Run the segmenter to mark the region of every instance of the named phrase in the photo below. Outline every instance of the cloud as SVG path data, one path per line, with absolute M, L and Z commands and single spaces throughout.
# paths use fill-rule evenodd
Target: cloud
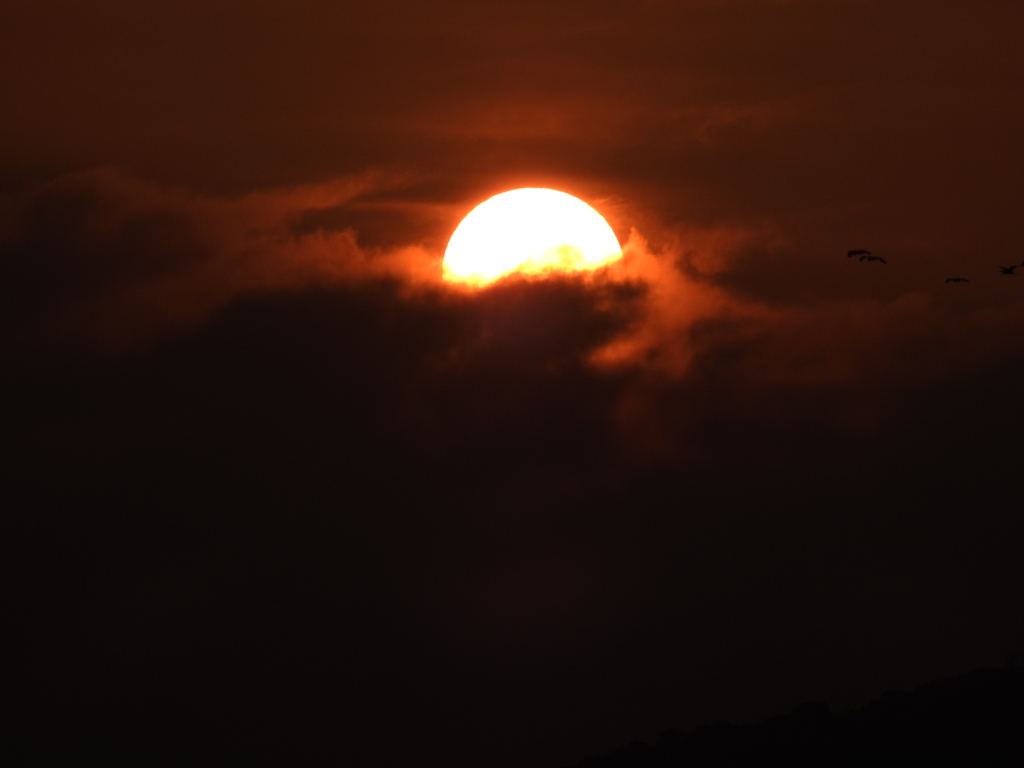
M 398 286 L 399 301 L 430 291 L 454 306 L 498 306 L 522 288 L 495 288 L 475 294 L 448 288 L 439 280 L 443 233 L 452 229 L 461 209 L 407 192 L 420 180 L 378 171 L 324 183 L 231 196 L 202 195 L 143 181 L 108 168 L 62 176 L 5 199 L 0 224 L 0 269 L 6 342 L 23 344 L 56 343 L 122 349 L 145 344 L 165 334 L 197 328 L 217 312 L 242 297 L 386 281 Z M 631 228 L 621 262 L 583 279 L 595 302 L 585 312 L 616 318 L 614 333 L 596 336 L 576 352 L 597 372 L 633 371 L 646 386 L 717 373 L 738 390 L 851 386 L 918 386 L 1022 351 L 1012 330 L 1024 315 L 1024 301 L 1009 296 L 997 302 L 950 303 L 952 294 L 907 288 L 884 299 L 807 297 L 798 302 L 780 299 L 735 277 L 751 270 L 785 272 L 799 256 L 799 236 L 776 225 L 662 223 L 629 210 L 620 200 L 605 200 L 612 221 L 644 220 L 647 233 Z M 861 278 L 866 271 L 840 257 L 830 267 Z M 997 277 L 987 290 L 1009 287 Z M 496 316 L 484 314 L 480 321 L 493 326 Z
M 385 763 L 407 758 L 393 722 L 408 723 L 416 754 L 464 741 L 464 723 L 514 723 L 527 710 L 574 731 L 644 699 L 671 708 L 681 685 L 712 701 L 728 669 L 738 691 L 757 673 L 778 687 L 795 675 L 828 676 L 839 654 L 886 678 L 894 652 L 916 659 L 937 635 L 961 642 L 1006 631 L 1005 606 L 1020 604 L 1016 464 L 1020 456 L 1021 301 L 959 303 L 919 289 L 884 298 L 783 297 L 731 279 L 756 264 L 768 274 L 798 257 L 799 238 L 785 226 L 647 222 L 628 238 L 623 263 L 590 276 L 506 280 L 479 292 L 447 289 L 436 280 L 436 232 L 448 231 L 456 207 L 419 200 L 402 179 L 377 175 L 233 198 L 193 195 L 104 171 L 65 177 L 7 201 L 3 240 L 4 309 L 22 344 L 70 344 L 131 352 L 37 368 L 6 355 L 4 491 L 16 583 L 34 584 L 14 630 L 26 693 L 47 689 L 63 700 L 88 691 L 87 713 L 119 723 L 123 713 L 183 712 L 172 732 L 234 734 L 244 743 L 335 744 L 339 705 L 352 708 L 343 732 L 386 746 Z M 875 280 L 839 253 L 825 267 Z M 487 762 L 482 750 L 466 749 L 462 764 Z M 1012 279 L 995 276 L 992 290 L 1018 290 Z M 142 676 L 152 701 L 135 696 Z
M 231 197 L 199 195 L 142 181 L 109 168 L 63 176 L 4 200 L 3 230 L 0 234 L 0 274 L 3 278 L 4 325 L 15 338 L 96 344 L 116 348 L 143 342 L 168 330 L 193 327 L 240 295 L 273 291 L 287 291 L 357 280 L 399 278 L 408 286 L 437 283 L 440 263 L 416 243 L 387 248 L 364 247 L 353 227 L 308 226 L 309 217 L 358 207 L 359 198 L 400 186 L 403 180 L 372 173 L 325 183 Z

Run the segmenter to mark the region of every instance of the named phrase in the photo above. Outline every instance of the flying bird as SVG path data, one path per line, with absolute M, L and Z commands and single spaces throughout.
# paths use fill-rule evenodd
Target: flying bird
M 1001 266 L 998 267 L 1003 275 L 1014 275 L 1018 274 L 1014 271 L 1021 265 L 1015 265 L 1007 267 Z
M 877 261 L 883 264 L 888 264 L 884 258 L 867 254 L 860 257 L 859 261 L 866 261 L 870 262 Z
M 958 283 L 962 282 L 966 283 L 970 282 L 968 279 L 960 277 L 950 277 L 945 279 L 945 283 Z
M 848 251 L 847 256 L 848 257 L 863 255 L 871 255 L 871 252 L 866 250 L 860 249 L 852 250 Z

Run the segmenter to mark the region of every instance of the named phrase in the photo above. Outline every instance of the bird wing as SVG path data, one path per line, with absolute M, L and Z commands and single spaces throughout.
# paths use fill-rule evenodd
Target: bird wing
M 887 264 L 886 260 L 884 258 L 880 257 L 875 257 L 876 259 L 877 260 L 884 264 Z

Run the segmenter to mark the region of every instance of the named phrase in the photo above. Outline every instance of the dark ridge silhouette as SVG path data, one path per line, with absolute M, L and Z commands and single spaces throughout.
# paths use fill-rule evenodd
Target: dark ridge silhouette
M 969 279 L 961 277 L 949 277 L 945 279 L 945 283 L 970 283 Z
M 852 250 L 848 251 L 847 256 L 848 257 L 858 256 L 863 255 L 871 255 L 870 251 L 862 249 Z
M 931 682 L 911 692 L 891 691 L 857 711 L 834 713 L 823 703 L 804 703 L 795 708 L 792 713 L 741 727 L 721 721 L 689 731 L 674 729 L 660 735 L 653 746 L 638 741 L 616 749 L 605 755 L 583 759 L 578 768 L 700 768 L 707 766 L 865 767 L 890 766 L 1024 766 L 1024 667 L 1014 665 L 1002 668 L 981 670 L 952 679 Z
M 876 261 L 885 264 L 887 263 L 885 259 L 881 257 L 869 255 L 862 255 L 858 261 L 865 261 L 872 262 Z
M 1008 267 L 1004 266 L 1000 266 L 998 267 L 1003 275 L 1014 275 L 1018 274 L 1014 271 L 1021 265 L 1013 265 Z

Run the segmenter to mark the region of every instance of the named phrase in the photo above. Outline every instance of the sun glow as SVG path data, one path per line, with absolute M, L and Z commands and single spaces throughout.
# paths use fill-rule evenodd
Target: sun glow
M 556 190 L 537 188 L 523 188 L 502 193 L 490 198 L 473 209 L 461 222 L 451 237 L 444 256 L 443 271 L 445 280 L 480 287 L 512 273 L 530 275 L 557 272 L 576 272 L 596 269 L 621 258 L 622 250 L 612 229 L 598 212 L 578 198 Z

